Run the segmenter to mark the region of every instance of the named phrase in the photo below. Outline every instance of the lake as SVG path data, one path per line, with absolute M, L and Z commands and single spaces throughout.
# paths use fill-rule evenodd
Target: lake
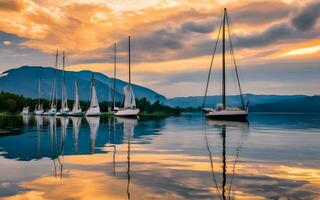
M 170 200 L 179 199 L 320 199 L 320 115 L 294 114 L 250 114 L 249 123 L 214 121 L 204 119 L 201 114 L 185 114 L 179 117 L 170 117 L 158 120 L 143 120 L 116 118 L 38 117 L 0 117 L 0 199 L 166 199 Z

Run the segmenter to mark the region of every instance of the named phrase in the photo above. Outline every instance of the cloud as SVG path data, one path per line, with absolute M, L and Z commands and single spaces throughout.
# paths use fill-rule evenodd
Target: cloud
M 183 32 L 187 32 L 204 33 L 210 33 L 214 30 L 215 20 L 206 20 L 204 21 L 200 21 L 198 22 L 192 21 L 184 23 L 181 27 L 181 31 Z
M 320 2 L 314 2 L 307 5 L 303 8 L 293 17 L 292 22 L 293 26 L 295 26 L 298 30 L 307 31 L 313 28 L 317 21 L 320 16 Z
M 17 12 L 22 10 L 25 6 L 25 4 L 23 0 L 0 0 L 0 11 L 13 11 Z

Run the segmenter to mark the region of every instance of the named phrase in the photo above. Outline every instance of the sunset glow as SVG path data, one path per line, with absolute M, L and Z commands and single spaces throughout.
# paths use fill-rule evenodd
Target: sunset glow
M 232 23 L 233 37 L 239 68 L 245 71 L 241 78 L 248 82 L 252 82 L 244 91 L 252 93 L 269 93 L 269 91 L 254 86 L 262 82 L 274 82 L 271 77 L 278 71 L 270 70 L 276 66 L 291 73 L 297 73 L 297 69 L 311 66 L 310 73 L 319 73 L 319 67 L 314 67 L 315 63 L 319 63 L 319 57 L 315 53 L 320 50 L 320 45 L 310 45 L 310 41 L 319 41 L 320 30 L 318 1 L 271 1 L 228 1 L 209 1 L 205 0 L 197 1 L 178 0 L 174 1 L 160 0 L 145 1 L 137 0 L 106 1 L 98 0 L 64 1 L 16 0 L 10 1 L 0 0 L 1 71 L 24 65 L 33 65 L 52 66 L 54 61 L 53 54 L 56 49 L 66 50 L 69 62 L 68 70 L 81 70 L 88 69 L 104 73 L 110 77 L 113 64 L 113 43 L 118 42 L 119 72 L 119 78 L 126 80 L 127 50 L 127 36 L 132 35 L 132 55 L 134 79 L 135 83 L 145 85 L 167 96 L 184 96 L 188 94 L 171 89 L 191 81 L 192 92 L 188 95 L 198 95 L 202 94 L 213 46 L 221 20 L 223 7 L 227 7 Z M 191 75 L 196 71 L 202 75 L 192 80 L 181 81 L 181 77 L 187 74 Z M 253 72 L 258 73 L 266 68 L 270 69 L 266 73 L 263 79 L 255 80 Z M 282 93 L 290 88 L 276 88 L 273 93 Z M 301 90 L 297 88 L 288 93 L 306 93 L 306 90 Z M 158 86 L 158 81 L 167 82 L 167 87 Z M 307 94 L 315 94 L 320 92 L 310 88 Z M 311 20 L 304 16 L 308 14 L 314 16 Z M 283 74 L 282 81 L 291 78 Z M 219 61 L 217 60 L 215 66 L 219 67 Z M 252 73 L 245 75 L 249 69 Z M 147 81 L 154 78 L 153 83 Z M 163 80 L 157 80 L 159 75 Z M 172 83 L 168 80 L 177 80 Z M 294 83 L 299 86 L 299 81 Z M 292 66 L 287 65 L 292 62 Z

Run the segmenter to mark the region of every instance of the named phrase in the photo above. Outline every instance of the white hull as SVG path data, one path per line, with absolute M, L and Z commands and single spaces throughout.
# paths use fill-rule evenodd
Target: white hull
M 35 115 L 43 115 L 44 114 L 44 110 L 36 110 L 34 111 Z
M 206 117 L 219 120 L 228 120 L 245 121 L 247 118 L 248 114 L 248 110 L 220 110 L 222 111 L 210 110 L 206 115 Z
M 44 115 L 55 116 L 56 114 L 56 109 L 54 108 L 52 109 L 51 109 L 47 112 L 44 113 Z
M 129 117 L 133 117 L 137 116 L 137 114 L 141 111 L 137 108 L 134 109 L 130 108 L 124 108 L 126 109 L 121 109 L 117 111 L 116 111 L 114 115 L 117 116 Z
M 100 109 L 99 107 L 95 107 L 93 108 L 89 108 L 86 113 L 85 116 L 99 116 L 101 114 Z

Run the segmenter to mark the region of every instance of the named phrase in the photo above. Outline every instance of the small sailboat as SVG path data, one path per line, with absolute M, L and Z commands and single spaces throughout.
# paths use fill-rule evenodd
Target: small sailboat
M 82 110 L 80 106 L 79 98 L 78 83 L 79 82 L 75 81 L 75 98 L 73 106 L 72 111 L 69 112 L 68 115 L 73 116 L 82 116 L 83 114 Z
M 248 112 L 248 103 L 245 105 L 242 93 L 239 77 L 234 55 L 232 43 L 230 35 L 229 18 L 225 7 L 224 12 L 223 20 L 219 30 L 218 36 L 212 58 L 208 76 L 205 93 L 203 104 L 202 108 L 205 113 L 206 117 L 213 119 L 220 120 L 245 121 L 247 120 Z M 204 108 L 205 104 L 210 77 L 213 61 L 217 46 L 219 39 L 221 28 L 222 25 L 222 103 L 217 104 L 216 108 Z M 225 39 L 226 33 L 226 28 L 228 28 L 228 32 L 230 47 L 230 52 L 235 71 L 240 95 L 241 103 L 241 108 L 233 106 L 229 108 L 226 103 L 226 58 L 225 60 L 226 54 L 226 43 Z
M 124 103 L 124 107 L 119 109 L 114 109 L 115 113 L 115 116 L 130 117 L 136 117 L 140 110 L 137 108 L 136 107 L 135 97 L 131 84 L 131 67 L 130 42 L 130 35 L 129 38 L 129 80 L 128 85 L 127 85 L 123 88 L 124 96 L 125 96 Z M 115 87 L 114 88 L 115 90 Z
M 23 109 L 22 114 L 25 115 L 29 115 L 29 106 L 27 106 L 23 107 Z
M 34 110 L 35 115 L 43 115 L 44 113 L 43 104 L 40 102 L 41 100 L 40 101 L 41 97 L 41 80 L 39 77 L 38 84 L 38 102 L 36 106 L 35 111 Z
M 96 92 L 94 81 L 94 73 L 92 74 L 91 83 L 91 101 L 90 106 L 86 112 L 85 116 L 99 116 L 101 114 L 99 105 Z
M 61 108 L 59 112 L 56 114 L 62 116 L 66 116 L 70 110 L 69 110 L 67 102 L 66 88 L 65 77 L 65 53 L 63 50 L 63 62 L 62 79 L 62 83 L 61 100 Z
M 56 52 L 55 65 L 54 74 L 53 78 L 51 91 L 50 98 L 51 103 L 50 104 L 50 109 L 46 112 L 43 114 L 52 116 L 56 115 L 57 109 L 56 91 L 56 77 L 58 61 L 58 49 Z

